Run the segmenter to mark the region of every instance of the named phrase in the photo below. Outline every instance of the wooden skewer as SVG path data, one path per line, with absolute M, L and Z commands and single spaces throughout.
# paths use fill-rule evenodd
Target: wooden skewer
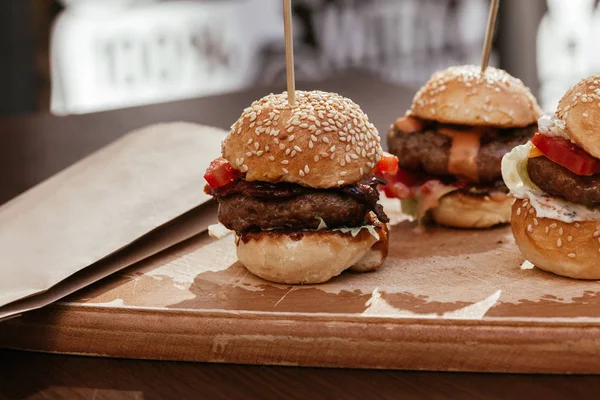
M 285 40 L 286 62 L 286 72 L 287 82 L 288 102 L 291 107 L 295 107 L 296 103 L 295 96 L 295 84 L 294 65 L 293 42 L 292 12 L 291 0 L 283 0 L 284 16 L 284 32 Z
M 488 65 L 491 51 L 493 36 L 495 28 L 499 6 L 499 0 L 492 0 L 491 2 L 486 32 L 482 54 L 481 65 L 481 73 L 484 73 Z

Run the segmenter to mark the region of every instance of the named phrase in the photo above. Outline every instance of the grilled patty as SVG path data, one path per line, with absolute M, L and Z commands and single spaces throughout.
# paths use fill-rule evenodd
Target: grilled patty
M 382 208 L 377 202 L 380 198 L 376 186 L 383 182 L 372 175 L 352 185 L 348 185 L 333 189 L 315 189 L 287 183 L 248 182 L 242 179 L 215 190 L 208 188 L 207 192 L 216 198 L 219 203 L 218 219 L 224 226 L 239 233 L 251 231 L 271 229 L 316 229 L 322 218 L 329 228 L 359 226 L 364 224 L 368 211 L 373 211 L 381 222 L 389 221 Z
M 428 126 L 424 131 L 410 134 L 406 134 L 393 130 L 388 133 L 388 145 L 391 153 L 398 157 L 402 168 L 413 171 L 422 171 L 428 174 L 436 176 L 451 175 L 448 170 L 450 149 L 453 140 L 448 136 L 437 132 L 443 125 Z M 513 148 L 529 141 L 538 128 L 534 125 L 523 128 L 501 129 L 496 136 L 482 136 L 481 144 L 476 161 L 480 181 L 496 181 L 501 175 L 501 158 Z
M 590 207 L 594 207 L 600 205 L 600 175 L 588 176 L 580 176 L 573 173 L 567 169 L 553 162 L 546 157 L 540 156 L 528 160 L 527 169 L 531 180 L 545 192 L 553 196 L 564 198 L 570 202 L 584 205 Z

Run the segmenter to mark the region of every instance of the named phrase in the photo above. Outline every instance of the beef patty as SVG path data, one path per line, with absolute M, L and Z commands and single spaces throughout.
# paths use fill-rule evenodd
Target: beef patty
M 451 175 L 448 170 L 449 156 L 452 140 L 449 136 L 436 132 L 445 125 L 435 124 L 427 127 L 424 131 L 410 134 L 401 133 L 393 128 L 388 134 L 388 144 L 390 152 L 397 156 L 400 162 L 400 167 L 413 171 L 423 171 L 428 174 L 438 176 Z M 482 136 L 480 148 L 476 160 L 480 181 L 496 181 L 501 175 L 501 158 L 514 147 L 526 143 L 533 136 L 537 129 L 536 124 L 524 128 L 498 129 L 496 136 Z
M 362 226 L 369 211 L 373 211 L 381 222 L 389 222 L 381 205 L 377 204 L 379 197 L 377 185 L 384 182 L 371 175 L 353 185 L 348 185 L 332 189 L 316 189 L 288 183 L 248 182 L 242 179 L 214 190 L 207 187 L 207 192 L 216 198 L 219 203 L 218 219 L 224 226 L 239 233 L 255 230 L 278 229 L 316 229 L 321 221 L 317 217 L 322 218 L 329 228 Z
M 553 196 L 564 198 L 570 202 L 584 205 L 590 207 L 594 207 L 600 205 L 600 175 L 588 176 L 580 176 L 573 173 L 567 169 L 553 162 L 546 157 L 540 156 L 528 160 L 527 169 L 531 180 L 545 192 Z

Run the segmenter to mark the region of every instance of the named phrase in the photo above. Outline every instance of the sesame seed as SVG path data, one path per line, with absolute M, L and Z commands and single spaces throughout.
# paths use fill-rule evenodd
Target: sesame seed
M 297 152 L 302 152 L 302 150 L 299 146 L 295 145 L 294 148 Z
M 295 157 L 297 153 L 297 151 L 295 150 L 293 150 L 290 155 L 291 157 Z
M 338 185 L 342 185 L 346 182 L 343 180 L 338 180 L 337 183 Z
M 557 225 L 556 223 L 552 223 L 550 226 L 550 228 L 554 229 L 555 227 L 556 229 Z
M 289 160 L 282 160 L 281 163 L 282 164 L 286 165 L 289 164 Z
M 328 144 L 330 142 L 328 138 L 327 137 L 323 137 L 322 140 L 323 142 Z
M 560 227 L 559 230 L 559 235 L 563 235 L 564 231 L 562 227 Z
M 286 149 L 285 154 L 286 156 L 290 154 L 291 153 L 291 149 L 287 148 L 289 149 Z
M 282 170 L 284 174 L 288 174 L 289 172 L 286 168 L 282 168 Z
M 261 150 L 257 152 L 256 155 L 258 156 L 262 156 L 263 153 L 265 153 Z
M 593 237 L 596 238 L 600 236 L 600 230 L 598 230 L 593 233 Z
M 336 150 L 336 146 L 334 144 L 329 150 L 330 152 L 334 152 Z
M 549 227 L 546 227 L 545 229 L 545 233 L 548 234 L 549 232 Z
M 559 248 L 562 247 L 562 240 L 559 238 L 557 241 L 557 245 Z
M 530 223 L 527 227 L 527 231 L 531 233 L 532 231 L 533 233 L 533 227 Z
M 318 140 L 316 136 L 312 135 L 311 134 L 311 139 L 313 142 L 317 142 Z
M 579 229 L 580 225 L 578 222 L 574 222 L 576 223 L 574 224 L 577 229 L 578 227 Z
M 313 149 L 314 147 L 314 143 L 311 141 L 309 141 L 308 145 L 310 149 Z
M 347 171 L 342 171 L 338 174 L 341 176 L 346 176 L 347 175 Z
M 301 128 L 306 129 L 310 126 L 308 124 L 304 123 L 299 126 Z
M 259 142 L 255 142 L 254 145 L 255 149 L 256 149 L 258 150 L 260 146 Z
M 286 148 L 284 144 L 283 143 L 279 144 L 279 146 L 280 150 L 284 150 Z
M 254 139 L 252 138 L 250 138 L 247 143 L 248 145 L 252 144 L 252 143 Z
M 314 157 L 314 162 L 318 162 L 319 161 L 319 157 L 320 156 L 316 155 Z
M 270 161 L 274 161 L 275 157 L 274 159 L 274 156 L 269 156 L 268 159 Z
M 518 208 L 516 213 L 518 217 L 521 213 L 521 208 Z
M 583 115 L 582 113 L 583 117 L 587 118 L 588 116 L 589 118 L 589 114 L 587 113 L 583 113 Z
M 535 219 L 534 217 L 533 221 L 535 226 L 538 226 L 539 222 L 536 217 Z
M 285 130 L 289 133 L 291 133 L 294 129 L 294 127 L 292 126 L 289 127 Z
M 568 256 L 570 258 L 575 258 L 576 256 L 577 255 L 573 253 L 569 253 Z
M 568 242 L 571 242 L 573 238 L 572 237 L 570 234 L 567 238 Z
M 305 174 L 303 170 L 299 170 L 299 174 L 302 178 L 303 176 L 304 178 Z
M 288 139 L 289 142 L 293 141 L 295 138 L 295 134 L 294 136 L 293 134 L 289 136 Z
M 251 157 L 252 155 L 252 153 L 251 152 L 247 152 L 244 154 L 248 157 Z

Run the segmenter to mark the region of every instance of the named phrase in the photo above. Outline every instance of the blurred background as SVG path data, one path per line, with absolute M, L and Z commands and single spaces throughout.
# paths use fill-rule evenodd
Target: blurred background
M 218 94 L 285 82 L 285 68 L 281 0 L 0 0 L 0 115 L 34 112 L 51 112 L 58 115 L 77 114 Z M 297 81 L 321 81 L 350 68 L 375 74 L 385 81 L 415 87 L 423 83 L 433 71 L 455 64 L 479 63 L 490 0 L 293 0 Z M 503 67 L 524 81 L 538 97 L 544 109 L 551 111 L 565 90 L 580 78 L 600 71 L 600 57 L 593 46 L 600 37 L 600 12 L 597 0 L 502 0 L 491 65 Z

